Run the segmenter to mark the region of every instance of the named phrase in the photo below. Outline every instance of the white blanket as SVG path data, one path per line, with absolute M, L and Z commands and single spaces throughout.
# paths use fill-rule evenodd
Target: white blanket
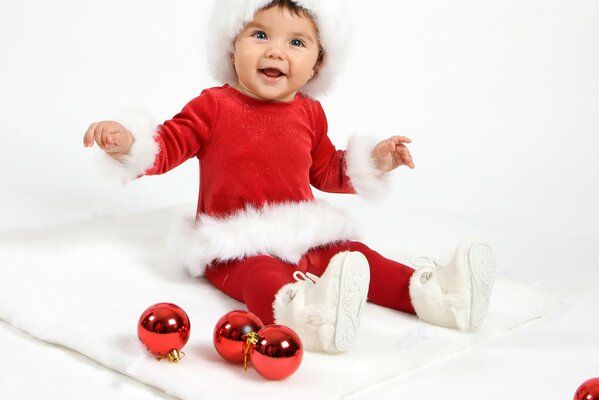
M 241 366 L 230 364 L 220 358 L 212 346 L 212 331 L 217 320 L 227 312 L 244 306 L 219 292 L 203 280 L 193 280 L 178 267 L 166 250 L 165 240 L 172 225 L 178 221 L 187 207 L 175 207 L 129 217 L 99 219 L 86 223 L 43 230 L 5 233 L 0 236 L 0 318 L 43 340 L 71 348 L 110 368 L 183 399 L 218 398 L 254 398 L 273 397 L 298 398 L 308 396 L 332 398 L 344 397 L 427 364 L 542 316 L 560 305 L 557 299 L 533 287 L 502 278 L 497 280 L 486 322 L 477 333 L 465 333 L 429 325 L 411 316 L 369 304 L 366 309 L 357 342 L 349 352 L 339 355 L 305 353 L 303 363 L 295 374 L 283 381 L 267 381 L 250 368 L 245 373 Z M 172 302 L 182 307 L 191 318 L 191 337 L 184 350 L 187 356 L 179 363 L 158 362 L 147 353 L 138 341 L 136 331 L 138 318 L 148 306 L 158 302 Z

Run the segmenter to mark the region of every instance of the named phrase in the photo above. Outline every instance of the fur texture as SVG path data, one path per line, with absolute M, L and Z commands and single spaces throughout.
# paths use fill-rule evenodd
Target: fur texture
M 487 245 L 482 242 L 471 240 L 461 244 L 456 251 L 450 263 L 446 267 L 430 266 L 419 268 L 412 276 L 409 287 L 411 300 L 418 317 L 423 320 L 441 326 L 459 329 L 465 331 L 472 330 L 470 318 L 472 296 L 471 277 L 469 254 L 474 245 Z M 429 279 L 423 278 L 423 273 L 433 273 Z
M 187 221 L 177 236 L 173 238 L 174 249 L 193 276 L 201 276 L 208 265 L 214 260 L 223 261 L 263 254 L 268 254 L 290 263 L 296 264 L 309 248 L 337 241 L 357 239 L 357 233 L 350 219 L 344 212 L 333 207 L 323 200 L 316 200 L 295 203 L 269 204 L 260 209 L 249 207 L 235 214 L 221 219 L 205 215 L 200 215 L 197 222 Z
M 437 269 L 425 267 L 417 270 L 411 277 L 409 287 L 411 300 L 418 317 L 424 321 L 437 325 L 450 328 L 457 328 L 455 316 L 451 309 L 445 292 L 440 281 Z M 427 280 L 422 278 L 422 274 L 432 272 L 432 277 Z
M 284 286 L 277 292 L 273 306 L 273 310 L 276 323 L 288 326 L 298 333 L 306 350 L 310 351 L 332 353 L 337 352 L 333 343 L 335 330 L 337 305 L 339 294 L 339 285 L 320 286 L 317 297 L 310 291 L 315 290 L 313 282 L 299 281 Z M 327 271 L 335 271 L 335 276 L 329 277 L 330 283 L 339 281 L 340 268 L 349 252 L 342 252 L 335 255 L 330 261 Z
M 103 162 L 110 171 L 110 173 L 120 177 L 125 182 L 136 179 L 153 166 L 156 157 L 160 150 L 159 146 L 155 139 L 157 126 L 152 118 L 140 112 L 130 112 L 120 116 L 117 120 L 136 138 L 130 150 L 130 153 L 119 160 L 114 159 L 106 154 L 102 154 Z
M 216 398 L 245 399 L 249 397 L 268 399 L 342 399 L 387 381 L 391 376 L 400 377 L 473 347 L 476 343 L 495 338 L 512 329 L 530 329 L 524 322 L 536 319 L 559 307 L 560 302 L 555 295 L 515 281 L 500 279 L 495 286 L 493 304 L 483 330 L 474 335 L 465 335 L 457 331 L 428 326 L 407 314 L 383 309 L 370 303 L 366 304 L 358 340 L 350 352 L 340 356 L 305 354 L 300 369 L 285 382 L 267 382 L 253 372 L 242 376 L 243 371 L 236 366 L 227 367 L 215 353 L 206 354 L 211 328 L 221 316 L 239 306 L 234 300 L 228 300 L 206 280 L 190 281 L 181 277 L 164 253 L 163 240 L 171 221 L 189 210 L 190 204 L 115 218 L 97 216 L 86 222 L 70 223 L 41 229 L 6 231 L 0 242 L 0 318 L 40 339 L 35 344 L 37 352 L 55 348 L 55 343 L 78 352 L 116 371 L 159 388 L 179 399 Z M 136 318 L 146 307 L 158 301 L 173 301 L 182 306 L 192 318 L 192 333 L 184 351 L 188 357 L 175 366 L 156 361 L 142 346 L 134 333 Z M 28 371 L 45 371 L 60 365 L 59 361 L 35 360 L 31 362 L 44 362 Z M 373 239 L 385 241 L 384 232 L 374 232 Z M 6 396 L 6 386 L 2 392 L 5 399 L 22 399 L 28 396 Z M 127 398 L 120 389 L 111 399 Z M 486 360 L 510 367 L 500 358 Z M 552 328 L 538 333 L 553 334 Z M 590 304 L 585 310 L 594 315 Z M 389 344 L 382 349 L 381 340 Z
M 283 286 L 276 295 L 273 305 L 274 314 L 276 323 L 290 327 L 299 335 L 305 350 L 316 352 L 326 352 L 325 347 L 325 343 L 331 343 L 333 340 L 335 318 L 334 309 L 330 304 L 325 304 L 304 306 L 306 294 L 307 286 L 306 282 L 297 282 Z M 293 295 L 293 301 L 290 299 Z
M 387 175 L 378 170 L 375 166 L 374 160 L 371 155 L 372 151 L 377 143 L 377 140 L 368 136 L 359 136 L 355 135 L 349 138 L 346 154 L 346 173 L 350 179 L 352 185 L 358 194 L 369 199 L 375 199 L 382 198 L 389 190 L 389 185 Z
M 318 73 L 302 88 L 301 92 L 312 97 L 317 97 L 325 93 L 331 86 L 346 57 L 347 42 L 349 34 L 347 24 L 348 16 L 344 0 L 295 0 L 296 4 L 310 11 L 313 16 L 319 32 L 321 44 L 326 52 L 322 66 Z M 236 84 L 237 76 L 231 61 L 233 50 L 234 41 L 239 32 L 254 18 L 254 14 L 269 4 L 272 0 L 215 0 L 209 25 L 208 46 L 208 57 L 210 69 L 215 79 L 221 83 Z

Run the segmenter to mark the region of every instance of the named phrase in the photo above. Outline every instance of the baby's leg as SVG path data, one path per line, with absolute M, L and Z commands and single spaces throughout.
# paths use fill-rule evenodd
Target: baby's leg
M 431 260 L 429 265 L 423 265 L 416 271 L 409 267 L 383 257 L 360 242 L 341 242 L 328 246 L 311 249 L 307 256 L 309 260 L 308 272 L 319 276 L 326 271 L 329 260 L 338 253 L 347 251 L 360 252 L 365 256 L 369 264 L 371 280 L 369 285 L 368 298 L 372 303 L 418 315 L 420 319 L 438 325 L 469 331 L 478 329 L 486 316 L 495 277 L 495 264 L 493 252 L 487 243 L 475 241 L 466 241 L 459 246 L 452 260 L 447 266 L 440 268 Z
M 229 296 L 245 303 L 248 309 L 259 317 L 264 324 L 280 323 L 289 326 L 299 334 L 306 350 L 311 351 L 339 352 L 347 350 L 353 343 L 359 322 L 360 310 L 365 300 L 368 287 L 368 272 L 367 261 L 361 254 L 346 252 L 337 256 L 330 264 L 327 274 L 320 279 L 312 275 L 306 274 L 309 261 L 306 257 L 302 258 L 298 265 L 291 265 L 269 256 L 260 256 L 250 257 L 243 260 L 217 263 L 206 270 L 205 276 L 213 285 Z M 346 317 L 339 320 L 338 315 Z M 353 325 L 348 327 L 348 321 Z M 345 302 L 340 302 L 339 297 Z
M 368 300 L 375 304 L 413 314 L 416 314 L 410 298 L 409 289 L 410 280 L 415 270 L 400 263 L 384 257 L 361 242 L 348 241 L 311 249 L 307 256 L 310 263 L 307 271 L 319 276 L 323 273 L 332 257 L 336 254 L 343 251 L 356 251 L 362 253 L 368 261 L 370 268 L 370 281 L 368 295 Z
M 214 264 L 206 269 L 205 276 L 217 288 L 231 297 L 246 304 L 249 311 L 257 315 L 265 325 L 274 324 L 273 309 L 273 304 L 276 294 L 282 286 L 295 281 L 293 274 L 297 267 L 283 262 L 273 257 L 267 256 L 255 256 L 239 260 Z

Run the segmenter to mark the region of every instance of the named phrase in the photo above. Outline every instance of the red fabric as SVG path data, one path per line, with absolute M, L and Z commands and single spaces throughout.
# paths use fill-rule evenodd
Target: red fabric
M 310 272 L 318 276 L 322 275 L 334 255 L 342 251 L 358 251 L 365 255 L 369 263 L 371 276 L 368 296 L 368 300 L 375 304 L 409 313 L 415 314 L 409 295 L 409 281 L 415 270 L 407 266 L 385 258 L 362 243 L 351 241 L 346 241 L 312 249 L 303 257 L 297 265 L 288 264 L 269 256 L 257 256 L 224 263 L 216 263 L 206 270 L 205 277 L 217 288 L 228 295 L 246 304 L 248 310 L 254 313 L 266 324 L 274 323 L 273 312 L 272 308 L 275 296 L 279 289 L 287 283 L 295 282 L 293 275 L 294 271 Z
M 207 89 L 185 106 L 182 111 L 159 127 L 156 139 L 160 149 L 154 164 L 145 174 L 152 175 L 164 173 L 193 157 L 199 158 L 200 167 L 200 189 L 197 212 L 215 217 L 226 217 L 249 206 L 260 208 L 266 204 L 291 203 L 314 200 L 311 185 L 322 191 L 340 193 L 355 193 L 345 172 L 346 166 L 345 152 L 334 147 L 327 135 L 327 121 L 320 103 L 302 95 L 287 103 L 268 102 L 250 98 L 228 85 L 222 87 Z M 358 242 L 342 242 L 310 250 L 297 265 L 288 264 L 268 255 L 249 257 L 239 261 L 222 262 L 207 269 L 205 275 L 217 288 L 234 298 L 243 302 L 266 323 L 273 323 L 272 304 L 276 293 L 285 284 L 293 281 L 292 273 L 297 269 L 321 275 L 334 255 L 343 250 L 361 251 L 367 258 L 371 266 L 370 301 L 383 306 L 414 313 L 409 297 L 408 285 L 413 269 L 387 259 Z
M 319 102 L 298 94 L 292 102 L 284 103 L 262 101 L 248 97 L 227 84 L 222 87 L 208 89 L 186 105 L 180 113 L 160 126 L 157 135 L 160 151 L 153 166 L 144 174 L 152 175 L 165 173 L 190 158 L 197 157 L 200 161 L 200 189 L 197 212 L 217 217 L 227 216 L 249 205 L 260 208 L 266 203 L 296 202 L 314 199 L 310 185 L 322 191 L 340 193 L 355 193 L 345 173 L 345 152 L 334 147 L 327 135 L 327 120 Z

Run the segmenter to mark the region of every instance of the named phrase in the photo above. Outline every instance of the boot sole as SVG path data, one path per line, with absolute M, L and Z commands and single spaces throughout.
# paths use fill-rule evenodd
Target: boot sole
M 370 276 L 370 272 L 368 262 L 365 256 L 358 252 L 350 252 L 343 262 L 339 278 L 339 296 L 337 310 L 337 318 L 335 328 L 334 344 L 338 352 L 342 352 L 348 350 L 355 342 L 360 322 L 362 310 L 366 301 L 368 291 Z
M 484 243 L 475 243 L 470 249 L 468 253 L 468 264 L 470 268 L 471 294 L 470 318 L 469 320 L 470 330 L 476 330 L 480 327 L 486 316 L 490 302 L 490 298 L 495 278 L 496 269 L 494 256 L 491 247 Z

